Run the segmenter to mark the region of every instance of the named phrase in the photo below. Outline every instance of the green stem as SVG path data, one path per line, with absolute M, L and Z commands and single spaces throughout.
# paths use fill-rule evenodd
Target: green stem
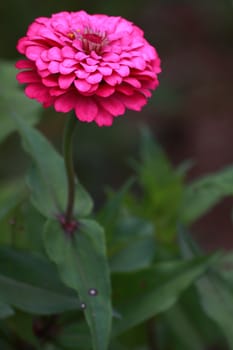
M 150 350 L 156 350 L 158 349 L 156 336 L 155 321 L 155 317 L 153 317 L 147 321 L 146 325 L 147 331 L 148 345 Z
M 63 139 L 63 154 L 64 158 L 67 177 L 68 186 L 67 203 L 65 214 L 65 221 L 66 223 L 70 223 L 72 219 L 75 197 L 75 176 L 73 160 L 73 153 L 72 142 L 75 128 L 77 121 L 77 119 L 72 115 L 70 115 L 68 120 L 66 124 Z

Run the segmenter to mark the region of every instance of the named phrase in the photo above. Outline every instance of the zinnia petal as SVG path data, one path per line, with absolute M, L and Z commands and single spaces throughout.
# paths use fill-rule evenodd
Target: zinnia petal
M 61 89 L 66 89 L 70 88 L 70 87 L 73 82 L 75 78 L 74 74 L 69 74 L 71 75 L 63 75 L 59 76 L 58 81 L 59 85 Z
M 117 99 L 116 97 L 110 96 L 112 97 L 104 98 L 99 98 L 98 100 L 102 107 L 104 109 L 111 114 L 111 115 L 116 116 L 124 114 L 125 110 L 125 107 L 121 100 L 122 99 Z
M 71 92 L 67 92 L 67 93 L 58 97 L 55 101 L 54 106 L 56 111 L 60 112 L 64 112 L 66 113 L 74 109 L 76 105 L 77 101 L 77 97 L 75 93 Z
M 114 117 L 124 114 L 126 108 L 138 111 L 146 104 L 152 90 L 156 89 L 158 85 L 158 75 L 161 71 L 160 59 L 156 50 L 145 40 L 143 31 L 132 23 L 123 18 L 104 15 L 90 15 L 84 11 L 72 12 L 63 12 L 54 14 L 50 17 L 39 17 L 30 25 L 25 37 L 18 40 L 17 50 L 27 58 L 16 62 L 16 68 L 23 70 L 16 76 L 19 83 L 26 84 L 25 93 L 29 98 L 35 99 L 45 107 L 53 105 L 57 111 L 66 113 L 73 110 L 81 121 L 89 122 L 93 121 L 100 126 L 111 126 Z
M 98 108 L 97 105 L 93 99 L 88 97 L 80 97 L 82 96 L 78 97 L 76 106 L 75 111 L 78 118 L 79 119 L 82 121 L 90 122 L 94 120 L 98 112 Z
M 111 126 L 113 121 L 113 116 L 105 110 L 100 110 L 98 114 L 95 119 L 95 123 L 96 122 L 98 126 L 102 127 L 103 126 Z

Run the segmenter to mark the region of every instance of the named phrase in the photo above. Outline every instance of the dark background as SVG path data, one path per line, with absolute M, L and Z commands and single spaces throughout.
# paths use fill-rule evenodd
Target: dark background
M 117 189 L 132 172 L 127 160 L 137 155 L 140 128 L 143 123 L 149 125 L 155 136 L 165 149 L 172 163 L 176 165 L 187 159 L 193 160 L 193 166 L 187 175 L 187 181 L 206 173 L 219 170 L 226 165 L 233 163 L 232 67 L 233 0 L 156 0 L 132 1 L 120 0 L 96 1 L 80 0 L 22 1 L 10 0 L 1 1 L 0 8 L 1 19 L 0 26 L 1 37 L 0 58 L 14 61 L 19 57 L 15 48 L 18 39 L 25 35 L 28 25 L 38 16 L 49 16 L 53 13 L 65 10 L 77 11 L 83 9 L 91 13 L 103 13 L 123 16 L 139 25 L 145 32 L 145 36 L 157 49 L 162 60 L 162 73 L 160 77 L 160 86 L 141 113 L 128 112 L 122 117 L 117 118 L 111 128 L 99 128 L 95 125 L 79 124 L 75 140 L 76 170 L 81 181 L 95 198 L 97 206 L 103 202 L 106 185 Z M 233 248 L 233 235 L 231 216 L 233 202 L 230 197 L 220 204 L 193 226 L 193 230 L 206 251 L 219 248 Z M 18 149 L 19 140 L 16 135 L 12 135 L 0 147 L 0 180 L 22 174 L 28 162 L 25 157 Z M 55 114 L 51 108 L 43 112 L 40 128 L 60 148 L 62 130 L 66 116 Z

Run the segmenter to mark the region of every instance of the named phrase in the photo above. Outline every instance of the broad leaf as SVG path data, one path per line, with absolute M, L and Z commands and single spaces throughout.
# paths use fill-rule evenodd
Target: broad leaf
M 231 282 L 227 281 L 222 273 L 219 273 L 219 269 L 218 266 L 221 265 L 221 260 L 216 264 L 214 265 L 212 269 L 205 274 L 200 280 L 196 282 L 200 297 L 203 308 L 207 315 L 218 324 L 222 331 L 225 335 L 231 349 L 233 349 L 233 286 Z M 186 233 L 180 230 L 180 237 L 182 250 L 187 258 L 191 258 L 199 254 L 198 249 L 192 240 L 190 235 L 184 234 Z
M 219 263 L 217 267 L 217 269 L 219 272 L 232 286 L 233 288 L 233 252 L 231 251 L 227 252 L 226 251 L 224 255 L 222 258 Z
M 42 237 L 42 233 L 44 224 L 46 220 L 35 208 L 30 204 L 32 203 L 26 203 L 23 207 L 21 211 L 24 219 L 24 230 L 25 231 L 21 232 L 21 236 L 25 236 L 23 242 L 19 245 L 18 243 L 17 247 L 21 247 L 21 248 L 25 249 L 45 255 L 44 247 Z
M 145 217 L 151 220 L 153 217 L 156 227 L 156 234 L 159 239 L 163 241 L 170 241 L 173 239 L 176 232 L 176 224 L 179 213 L 182 196 L 182 177 L 179 173 L 174 171 L 170 163 L 162 150 L 155 142 L 152 136 L 148 130 L 143 130 L 142 134 L 141 149 L 141 159 L 140 163 L 136 165 L 139 181 L 143 191 L 143 195 L 139 202 L 133 199 L 131 205 L 137 209 L 139 216 L 143 215 Z
M 118 221 L 112 229 L 112 239 L 108 243 L 109 260 L 110 262 L 111 270 L 115 272 L 131 271 L 143 268 L 148 267 L 154 259 L 156 246 L 155 241 L 155 229 L 153 224 L 147 220 L 123 214 L 119 216 Z
M 12 209 L 10 204 L 8 208 L 8 212 L 0 221 L 0 228 L 1 232 L 0 239 L 0 244 L 4 245 L 8 245 L 15 248 L 23 249 L 28 250 L 32 250 L 43 254 L 43 246 L 41 236 L 43 226 L 45 219 L 29 202 L 25 201 L 21 195 L 17 196 L 17 193 L 11 197 L 10 196 L 8 203 L 11 204 L 12 202 Z M 13 204 L 14 198 L 16 200 L 14 206 Z
M 17 181 L 13 182 L 5 183 L 1 185 L 0 198 L 0 220 L 6 216 L 9 212 L 11 210 L 18 205 L 18 204 L 22 199 L 25 192 L 25 190 L 24 186 L 21 181 Z
M 41 316 L 37 316 L 24 312 L 17 310 L 16 311 L 14 315 L 14 316 L 7 320 L 6 324 L 8 329 L 10 329 L 11 335 L 14 334 L 14 337 L 26 342 L 29 345 L 35 350 L 39 350 L 41 349 L 40 342 L 42 340 L 37 337 L 38 333 L 36 332 L 38 324 L 42 325 L 41 324 L 41 321 L 50 319 L 50 320 L 55 316 L 53 315 L 49 316 L 51 317 Z
M 14 310 L 7 304 L 3 302 L 0 301 L 0 319 L 6 318 L 13 315 L 14 314 Z
M 181 216 L 184 222 L 190 223 L 196 220 L 210 210 L 214 205 L 225 197 L 233 194 L 233 167 L 228 167 L 223 170 L 217 173 L 206 176 L 196 180 L 187 187 L 184 198 L 183 204 L 181 210 Z
M 27 312 L 38 314 L 46 314 L 59 313 L 68 310 L 79 309 L 79 303 L 75 294 L 73 291 L 67 288 L 60 282 L 55 266 L 43 258 L 23 251 L 18 251 L 4 247 L 0 247 L 0 300 Z
M 213 319 L 219 326 L 222 330 L 225 335 L 231 349 L 233 349 L 233 290 L 232 286 L 228 284 L 226 280 L 219 275 L 212 272 L 210 272 L 205 276 L 198 281 L 197 285 L 200 295 L 202 304 L 204 309 L 209 317 Z
M 11 191 L 8 193 L 9 195 L 8 199 L 5 202 L 5 207 L 3 206 L 1 211 L 2 217 L 0 220 L 0 229 L 1 233 L 0 238 L 0 245 L 9 245 L 13 247 L 17 246 L 18 242 L 24 240 L 24 231 L 21 213 L 21 205 L 23 198 L 22 193 L 17 193 L 17 189 L 12 186 L 16 193 L 11 193 Z
M 116 193 L 109 193 L 109 197 L 106 202 L 106 203 L 99 213 L 98 218 L 99 222 L 104 226 L 107 234 L 107 238 L 108 240 L 112 238 L 112 231 L 115 225 L 122 210 L 122 205 L 126 195 L 128 192 L 133 183 L 134 179 L 131 179 L 125 183 Z
M 53 217 L 58 214 L 64 212 L 66 206 L 67 188 L 67 182 L 63 158 L 58 154 L 46 138 L 35 129 L 32 128 L 16 115 L 14 116 L 15 122 L 23 140 L 25 151 L 32 157 L 34 164 L 30 172 L 28 183 L 32 191 L 32 201 L 36 208 L 44 215 L 48 217 Z M 92 209 L 92 200 L 88 194 L 77 180 L 76 190 L 75 213 L 80 217 L 81 217 L 89 214 Z
M 15 112 L 19 113 L 29 124 L 33 124 L 37 122 L 40 109 L 40 105 L 35 101 L 26 97 L 22 89 L 20 89 L 18 84 L 16 80 L 16 75 L 17 71 L 14 67 L 14 62 L 10 62 L 0 61 L 0 100 L 1 120 L 0 137 L 0 141 L 1 141 L 12 132 L 17 129 L 17 125 L 11 117 Z
M 62 347 L 66 349 L 77 350 L 77 343 L 81 350 L 92 350 L 90 335 L 88 331 L 87 326 L 84 324 L 80 324 L 75 323 L 77 324 L 72 324 L 67 326 L 64 328 L 62 333 L 58 336 L 57 341 Z
M 105 248 L 104 233 L 102 229 L 96 222 L 89 220 L 82 220 L 78 222 L 78 228 L 72 237 L 66 235 L 57 221 L 49 220 L 45 226 L 44 237 L 44 242 L 49 258 L 56 263 L 62 279 L 66 285 L 76 290 L 83 306 L 85 305 L 84 313 L 91 332 L 94 350 L 103 350 L 107 349 L 111 325 L 112 312 L 110 300 L 110 281 Z M 92 290 L 97 292 L 96 296 L 91 295 Z
M 195 284 L 194 284 L 184 292 L 179 300 L 179 302 L 174 305 L 176 311 L 176 306 L 179 308 L 178 313 L 181 312 L 184 318 L 183 319 L 188 328 L 192 328 L 194 332 L 200 340 L 206 344 L 214 344 L 218 343 L 218 340 L 222 338 L 222 334 L 215 322 L 210 319 L 203 310 L 202 306 L 200 303 L 200 298 Z M 188 331 L 186 335 L 182 334 L 182 326 L 179 328 L 181 329 L 180 333 L 175 325 L 174 326 L 177 330 L 176 334 L 182 338 L 180 342 L 187 343 L 192 337 L 188 337 Z M 164 314 L 167 320 L 170 320 L 169 315 L 169 309 L 167 318 L 166 313 Z M 205 350 L 206 346 L 200 346 L 200 349 L 204 348 Z M 174 320 L 174 323 L 179 324 L 179 322 Z M 189 348 L 187 345 L 185 349 Z M 174 315 L 177 313 L 175 312 Z
M 115 321 L 113 330 L 115 335 L 124 331 L 170 308 L 177 300 L 180 294 L 196 280 L 212 263 L 213 257 L 199 259 L 188 262 L 177 262 L 161 263 L 149 268 L 133 273 L 118 274 L 113 277 L 113 285 L 115 306 L 118 312 L 122 315 L 122 319 Z
M 154 238 L 148 238 L 138 239 L 133 242 L 129 242 L 129 244 L 119 251 L 113 255 L 110 259 L 110 263 L 111 271 L 116 272 L 134 271 L 138 269 L 142 269 L 146 267 L 149 267 L 153 260 L 155 253 L 155 245 Z
M 169 328 L 176 341 L 180 345 L 178 345 L 177 349 L 181 349 L 198 350 L 196 349 L 204 350 L 206 347 L 206 343 L 199 331 L 195 326 L 192 320 L 192 316 L 188 314 L 181 304 L 178 303 L 164 313 L 163 317 L 165 320 L 166 324 Z M 168 347 L 171 342 L 171 335 L 167 340 Z

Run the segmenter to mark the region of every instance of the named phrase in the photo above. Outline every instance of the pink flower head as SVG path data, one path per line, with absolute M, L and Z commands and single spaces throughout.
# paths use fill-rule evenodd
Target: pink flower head
M 16 63 L 16 67 L 24 70 L 17 74 L 18 83 L 26 83 L 25 93 L 30 98 L 36 99 L 46 107 L 54 105 L 55 110 L 59 112 L 67 112 L 74 110 L 78 119 L 87 122 L 95 121 L 99 126 L 111 125 L 114 117 L 124 114 L 126 108 L 138 111 L 144 106 L 151 95 L 151 91 L 158 86 L 157 76 L 160 71 L 160 60 L 156 51 L 143 37 L 143 31 L 132 23 L 120 17 L 112 17 L 104 15 L 90 15 L 83 11 L 77 12 L 62 12 L 55 14 L 50 18 L 44 17 L 37 18 L 29 27 L 26 36 L 18 40 L 17 51 L 26 56 L 26 60 L 20 60 Z

